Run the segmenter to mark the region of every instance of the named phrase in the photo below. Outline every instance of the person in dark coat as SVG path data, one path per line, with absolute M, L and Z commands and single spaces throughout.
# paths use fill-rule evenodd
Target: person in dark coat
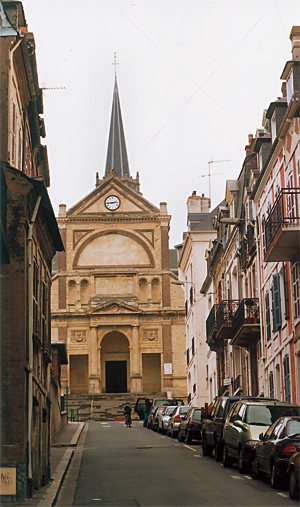
M 132 423 L 131 414 L 132 410 L 128 402 L 124 408 L 125 419 L 125 423 L 126 427 L 132 427 Z
M 143 426 L 146 427 L 147 425 L 147 418 L 151 408 L 152 404 L 152 400 L 151 400 L 146 397 L 145 401 L 144 412 L 144 419 Z

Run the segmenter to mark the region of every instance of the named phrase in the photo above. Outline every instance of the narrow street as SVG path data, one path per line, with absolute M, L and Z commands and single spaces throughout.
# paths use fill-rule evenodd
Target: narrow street
M 268 483 L 261 481 L 253 481 L 249 474 L 240 475 L 236 467 L 226 469 L 212 458 L 203 458 L 200 444 L 194 442 L 189 446 L 174 439 L 155 433 L 142 427 L 142 423 L 134 421 L 132 428 L 126 428 L 123 422 L 88 422 L 82 434 L 75 454 L 56 503 L 56 507 L 110 506 L 114 507 L 141 506 L 272 506 L 292 506 L 296 503 L 290 499 L 287 490 L 272 490 Z

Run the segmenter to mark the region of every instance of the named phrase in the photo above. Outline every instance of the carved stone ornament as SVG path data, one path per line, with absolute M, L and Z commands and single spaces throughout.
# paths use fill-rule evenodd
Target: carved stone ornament
M 71 333 L 71 343 L 84 343 L 87 341 L 86 336 L 86 330 L 72 330 Z
M 149 341 L 151 342 L 156 341 L 157 343 L 158 339 L 158 330 L 156 329 L 146 329 L 144 330 L 143 341 Z

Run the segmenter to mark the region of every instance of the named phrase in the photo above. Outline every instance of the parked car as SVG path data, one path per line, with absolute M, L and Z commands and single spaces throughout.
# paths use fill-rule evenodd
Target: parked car
M 167 431 L 167 435 L 172 437 L 173 439 L 178 433 L 178 428 L 182 418 L 188 411 L 191 407 L 187 405 L 183 406 L 180 406 L 176 407 L 172 413 L 168 422 Z
M 159 431 L 158 430 L 158 418 L 161 413 L 162 413 L 165 408 L 166 407 L 158 407 L 154 414 L 153 413 L 152 426 L 152 430 L 155 432 Z
M 152 405 L 159 406 L 167 406 L 171 405 L 174 406 L 183 405 L 184 401 L 181 399 L 174 399 L 160 398 L 156 398 L 152 400 Z M 137 399 L 134 410 L 139 416 L 140 419 L 144 419 L 144 410 L 146 397 L 142 397 Z
M 157 410 L 158 410 L 159 406 L 152 405 L 152 406 L 148 415 L 146 425 L 147 429 L 152 429 L 153 419 Z
M 191 443 L 192 440 L 201 440 L 202 436 L 201 413 L 201 409 L 197 407 L 191 407 L 189 411 L 183 417 L 180 422 L 178 429 L 178 441 L 184 440 L 188 443 Z
M 159 414 L 158 419 L 158 433 L 160 433 L 165 434 L 167 430 L 168 422 L 172 413 L 176 407 L 174 406 L 166 406 L 162 412 L 162 413 Z
M 289 468 L 288 467 L 289 483 L 289 492 L 291 499 L 299 500 L 300 496 L 300 453 L 298 452 L 298 453 L 293 455 L 290 459 Z
M 259 440 L 259 434 L 273 424 L 279 418 L 286 416 L 300 416 L 300 405 L 277 401 L 249 401 L 241 400 L 232 406 L 226 420 L 223 431 L 223 464 L 225 467 L 230 465 L 232 461 L 237 461 L 239 470 L 242 473 L 246 467 L 248 467 L 252 458 L 254 448 Z
M 217 461 L 222 461 L 223 453 L 223 430 L 226 418 L 230 409 L 234 403 L 242 399 L 246 400 L 257 399 L 253 397 L 233 396 L 224 396 L 216 399 L 214 403 L 209 416 L 203 421 L 202 428 L 202 450 L 204 456 L 211 456 L 215 449 L 215 457 Z M 269 398 L 258 398 L 259 401 L 267 400 Z
M 287 484 L 289 463 L 291 456 L 300 450 L 300 417 L 283 417 L 278 419 L 275 423 L 268 428 L 266 432 L 259 435 L 259 440 L 254 449 L 251 464 L 251 475 L 253 479 L 259 478 L 261 474 L 270 476 L 271 487 L 275 488 L 281 484 Z

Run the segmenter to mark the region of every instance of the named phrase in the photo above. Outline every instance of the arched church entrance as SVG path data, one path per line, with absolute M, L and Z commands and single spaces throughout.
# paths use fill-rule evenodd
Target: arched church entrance
M 101 343 L 101 370 L 104 374 L 102 382 L 102 391 L 108 393 L 125 393 L 130 391 L 129 378 L 130 380 L 130 360 L 129 343 L 127 337 L 122 333 L 117 331 L 113 331 L 105 335 Z

